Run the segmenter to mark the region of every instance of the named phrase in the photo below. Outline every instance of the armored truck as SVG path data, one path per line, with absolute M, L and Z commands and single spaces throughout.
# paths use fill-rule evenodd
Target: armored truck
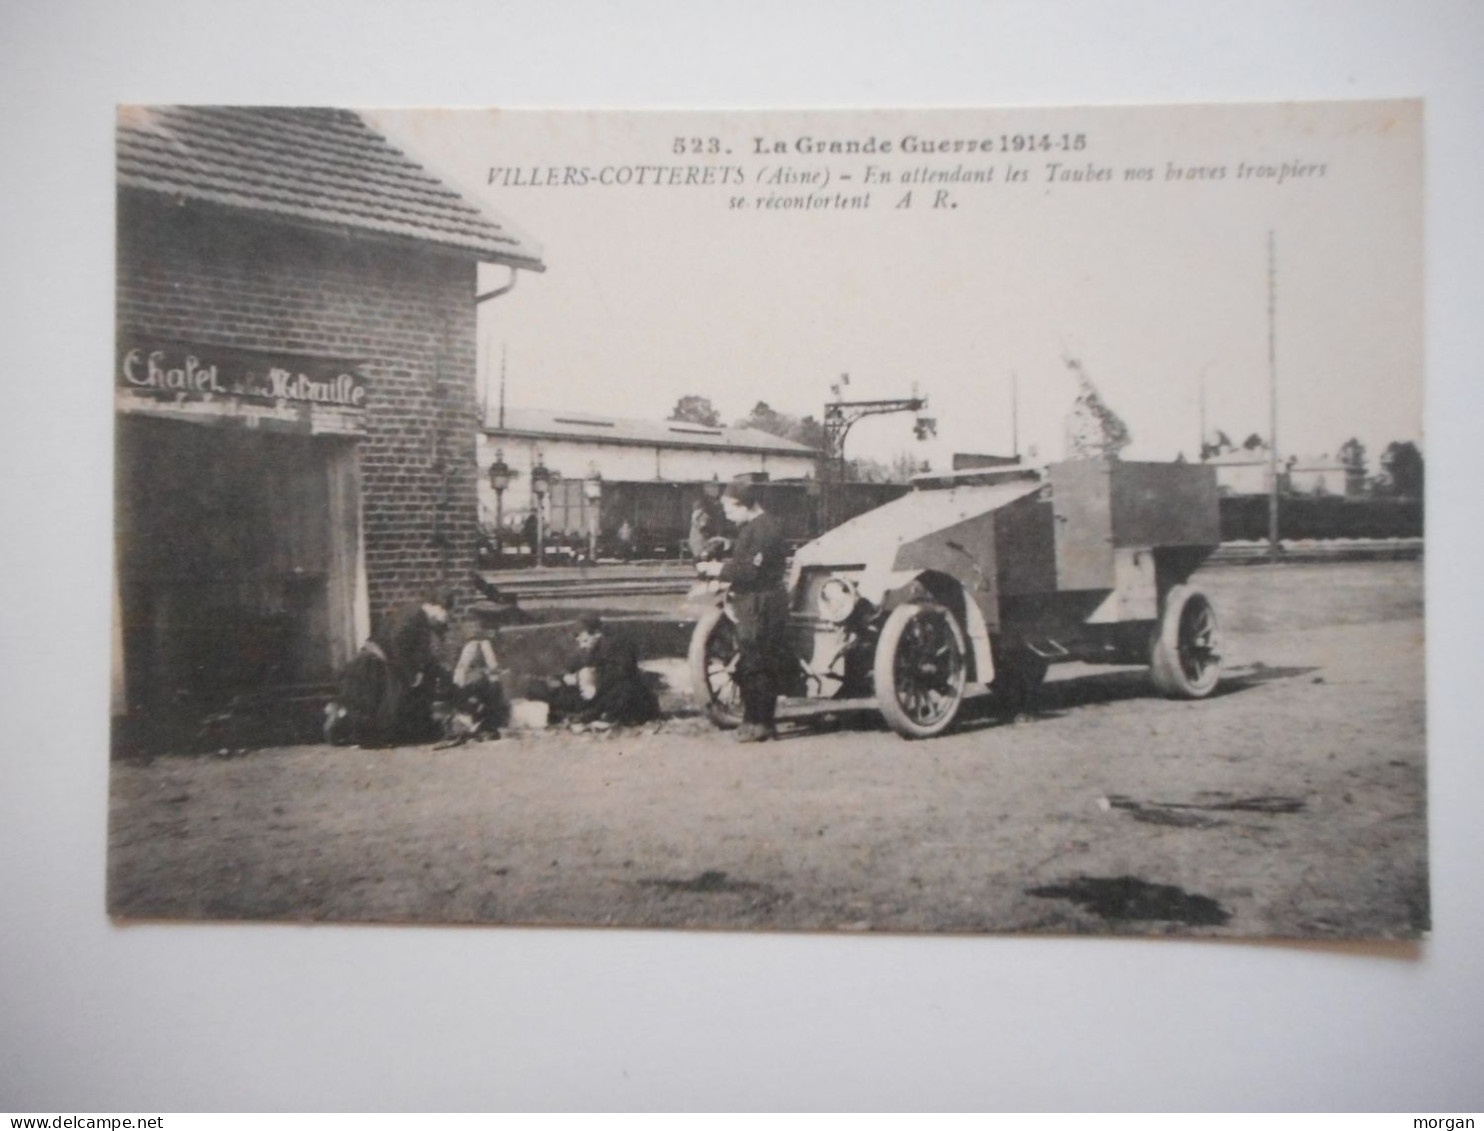
M 789 696 L 853 707 L 874 706 L 897 733 L 912 739 L 936 736 L 955 725 L 967 696 L 988 689 L 1004 712 L 1017 712 L 1028 702 L 1053 662 L 1148 664 L 1155 688 L 1166 696 L 1196 699 L 1212 694 L 1221 676 L 1217 614 L 1208 598 L 1188 582 L 1220 540 L 1215 469 L 1182 463 L 1075 460 L 1035 468 L 1017 466 L 918 477 L 911 492 L 824 533 L 795 552 L 790 569 Z M 724 599 L 702 617 L 691 639 L 689 661 L 696 700 L 716 725 L 729 728 L 741 722 L 735 626 Z

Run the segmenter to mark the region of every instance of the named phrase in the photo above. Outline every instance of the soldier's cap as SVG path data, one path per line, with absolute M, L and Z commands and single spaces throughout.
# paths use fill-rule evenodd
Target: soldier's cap
M 600 617 L 594 614 L 585 614 L 578 618 L 579 631 L 584 633 L 593 635 L 600 634 L 603 630 L 603 623 Z

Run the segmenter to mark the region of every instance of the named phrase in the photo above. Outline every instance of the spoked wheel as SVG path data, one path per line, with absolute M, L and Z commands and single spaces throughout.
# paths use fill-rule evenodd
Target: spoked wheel
M 692 692 L 697 704 L 716 726 L 725 729 L 736 728 L 742 721 L 741 689 L 735 677 L 740 654 L 735 623 L 724 608 L 718 607 L 708 611 L 698 623 L 693 633 L 688 653 Z
M 1206 697 L 1217 687 L 1221 673 L 1220 641 L 1216 614 L 1208 598 L 1198 590 L 1181 585 L 1173 587 L 1165 597 L 1161 614 L 1151 641 L 1151 674 L 1156 688 L 1167 697 L 1194 699 Z
M 926 738 L 942 733 L 955 722 L 963 701 L 966 675 L 964 634 L 950 611 L 941 605 L 911 602 L 897 607 L 889 616 L 877 644 L 874 665 L 875 690 L 881 711 L 891 728 L 907 738 Z

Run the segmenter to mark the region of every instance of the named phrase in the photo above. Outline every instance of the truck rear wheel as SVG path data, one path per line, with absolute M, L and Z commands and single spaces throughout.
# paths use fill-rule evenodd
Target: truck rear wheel
M 1213 606 L 1203 593 L 1185 585 L 1176 585 L 1166 594 L 1160 616 L 1151 638 L 1150 659 L 1151 674 L 1156 688 L 1166 697 L 1196 699 L 1210 695 L 1219 682 L 1221 671 L 1218 625 Z
M 963 700 L 966 676 L 965 637 L 956 619 L 948 609 L 935 603 L 909 603 L 898 606 L 889 616 L 879 638 L 874 659 L 874 684 L 880 709 L 890 727 L 906 738 L 926 738 L 942 733 L 956 721 Z

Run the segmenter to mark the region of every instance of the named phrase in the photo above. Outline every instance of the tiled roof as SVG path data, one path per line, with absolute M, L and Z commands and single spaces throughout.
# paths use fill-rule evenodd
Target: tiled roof
M 408 158 L 352 111 L 312 108 L 186 106 L 122 107 L 118 110 L 117 171 L 119 185 L 260 212 L 432 242 L 478 254 L 479 259 L 541 270 L 541 249 L 502 221 L 484 213 Z
M 728 427 L 711 427 L 669 420 L 662 421 L 609 417 L 585 412 L 536 409 L 506 409 L 504 428 L 488 424 L 485 431 L 493 435 L 521 435 L 557 439 L 588 440 L 615 444 L 732 450 L 763 451 L 780 455 L 811 457 L 817 454 L 811 447 L 755 429 Z

